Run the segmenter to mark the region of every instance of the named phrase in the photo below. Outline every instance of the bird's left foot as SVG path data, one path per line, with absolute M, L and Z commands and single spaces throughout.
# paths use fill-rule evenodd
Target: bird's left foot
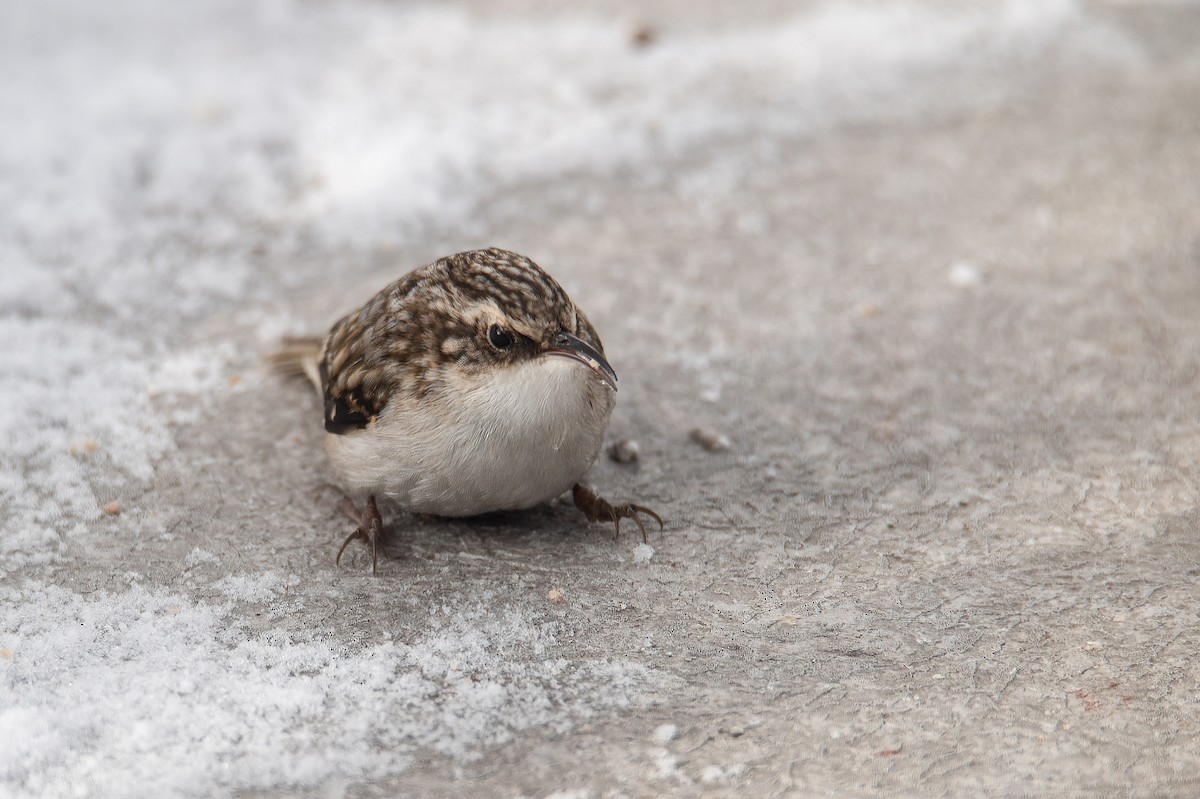
M 335 561 L 335 565 L 340 565 L 340 559 L 346 548 L 351 542 L 357 539 L 362 540 L 370 547 L 372 556 L 372 575 L 377 574 L 378 541 L 382 533 L 382 517 L 377 507 L 375 497 L 371 496 L 368 500 L 366 508 L 360 511 L 348 497 L 344 497 L 338 508 L 358 524 L 358 528 L 346 538 L 338 551 Z
M 633 519 L 640 529 L 644 543 L 648 543 L 647 530 L 639 514 L 645 514 L 659 523 L 660 530 L 664 529 L 663 520 L 657 513 L 643 506 L 630 503 L 614 505 L 606 500 L 597 493 L 594 487 L 587 483 L 581 482 L 575 485 L 572 492 L 575 505 L 591 522 L 604 521 L 612 521 L 615 526 L 615 533 L 618 541 L 620 534 L 620 521 L 624 518 Z

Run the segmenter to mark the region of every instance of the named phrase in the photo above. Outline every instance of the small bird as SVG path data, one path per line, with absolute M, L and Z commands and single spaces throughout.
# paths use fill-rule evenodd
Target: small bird
M 346 495 L 338 506 L 358 524 L 339 549 L 336 562 L 353 539 L 370 546 L 374 573 L 382 522 L 376 500 L 387 499 L 412 512 L 453 518 L 528 508 L 550 501 L 571 488 L 574 502 L 590 521 L 612 521 L 619 539 L 621 519 L 633 519 L 647 540 L 642 514 L 664 525 L 656 512 L 632 503 L 612 504 L 581 480 L 599 453 L 615 402 L 617 379 L 593 327 L 555 280 L 529 258 L 493 247 L 450 255 L 406 274 L 334 324 L 325 338 L 294 338 L 270 358 L 281 373 L 309 377 L 324 401 L 325 447 L 332 469 Z

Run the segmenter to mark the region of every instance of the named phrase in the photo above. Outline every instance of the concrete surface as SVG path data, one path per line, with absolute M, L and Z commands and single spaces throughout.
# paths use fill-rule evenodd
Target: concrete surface
M 651 164 L 514 181 L 481 200 L 469 223 L 425 228 L 394 245 L 272 247 L 272 229 L 242 235 L 262 240 L 272 297 L 206 311 L 172 347 L 233 346 L 210 396 L 156 399 L 176 442 L 146 480 L 93 478 L 97 499 L 119 498 L 129 512 L 91 520 L 48 564 L 28 560 L 2 577 L 14 591 L 33 580 L 83 596 L 136 584 L 203 603 L 228 600 L 227 574 L 282 574 L 287 590 L 235 602 L 229 617 L 248 641 L 316 635 L 352 654 L 379 641 L 422 641 L 466 604 L 554 629 L 543 652 L 515 645 L 498 656 L 512 681 L 548 657 L 567 665 L 627 663 L 630 683 L 610 686 L 605 671 L 575 700 L 540 682 L 552 723 L 504 723 L 525 711 L 500 706 L 461 750 L 365 733 L 354 743 L 366 759 L 394 744 L 409 755 L 396 769 L 224 785 L 240 795 L 727 796 L 1188 796 L 1200 789 L 1198 626 L 1200 427 L 1200 13 L 1194 4 L 1084 4 L 1043 48 L 931 67 L 801 130 L 751 129 L 708 136 Z M 335 570 L 332 557 L 347 530 L 322 467 L 316 399 L 261 372 L 264 317 L 284 315 L 287 329 L 318 328 L 409 266 L 482 243 L 523 251 L 552 271 L 593 318 L 622 382 L 610 438 L 635 437 L 642 449 L 638 466 L 600 461 L 591 477 L 608 495 L 653 506 L 669 521 L 647 550 L 584 522 L 567 500 L 526 514 L 443 522 L 388 511 L 387 560 L 373 579 L 359 551 Z M 710 453 L 688 437 L 697 425 L 729 436 L 730 450 Z M 485 13 L 519 20 L 540 6 L 515 1 Z M 667 42 L 676 11 L 664 4 L 656 23 Z M 768 5 L 755 12 L 769 21 L 791 11 Z

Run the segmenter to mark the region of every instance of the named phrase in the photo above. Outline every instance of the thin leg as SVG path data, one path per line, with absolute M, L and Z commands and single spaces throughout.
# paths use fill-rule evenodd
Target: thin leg
M 341 546 L 335 559 L 335 565 L 340 565 L 340 559 L 347 546 L 355 539 L 361 539 L 370 547 L 372 556 L 372 575 L 377 573 L 378 540 L 382 532 L 382 518 L 377 507 L 375 496 L 370 496 L 367 502 L 366 508 L 360 511 L 349 498 L 343 498 L 338 508 L 359 523 L 357 529 L 348 536 Z
M 352 499 L 347 496 L 343 496 L 338 505 L 338 510 L 345 515 L 358 526 L 364 526 L 364 512 L 356 506 Z
M 660 515 L 645 507 L 629 503 L 614 505 L 602 498 L 590 484 L 581 482 L 575 485 L 572 492 L 575 505 L 591 522 L 610 521 L 614 522 L 616 539 L 619 540 L 621 518 L 633 519 L 641 531 L 644 543 L 649 543 L 646 528 L 638 514 L 645 514 L 657 521 L 661 530 L 665 528 Z

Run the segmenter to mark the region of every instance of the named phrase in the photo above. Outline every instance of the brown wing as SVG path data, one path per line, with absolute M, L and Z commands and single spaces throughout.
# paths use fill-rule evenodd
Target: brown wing
M 357 314 L 352 314 L 340 320 L 331 328 L 319 367 L 319 373 L 324 393 L 324 426 L 329 433 L 342 434 L 366 427 L 378 414 L 386 403 L 386 398 L 369 390 L 366 375 L 366 349 L 361 327 L 356 321 Z
M 324 428 L 332 434 L 346 434 L 370 425 L 390 401 L 397 401 L 398 395 L 422 396 L 429 390 L 431 377 L 438 362 L 449 356 L 440 351 L 444 341 L 467 335 L 453 310 L 454 298 L 447 288 L 447 271 L 452 259 L 442 259 L 411 272 L 383 289 L 362 307 L 337 322 L 327 337 L 320 368 L 325 404 Z
M 324 397 L 324 427 L 330 433 L 345 434 L 368 426 L 382 411 L 406 377 L 412 320 L 405 303 L 413 278 L 409 275 L 384 289 L 357 311 L 342 318 L 331 329 L 327 337 L 319 371 Z

